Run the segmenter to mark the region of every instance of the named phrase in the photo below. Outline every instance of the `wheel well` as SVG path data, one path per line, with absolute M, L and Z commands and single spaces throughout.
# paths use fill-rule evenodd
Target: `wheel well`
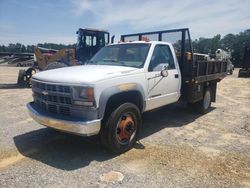
M 105 109 L 105 116 L 109 115 L 113 110 L 122 104 L 128 102 L 135 104 L 139 109 L 142 113 L 143 109 L 143 98 L 139 91 L 126 91 L 128 92 L 124 92 L 116 94 L 115 94 L 108 99 Z

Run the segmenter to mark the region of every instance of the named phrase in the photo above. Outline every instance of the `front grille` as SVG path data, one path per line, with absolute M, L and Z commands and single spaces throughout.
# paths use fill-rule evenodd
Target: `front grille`
M 47 91 L 57 92 L 64 93 L 71 93 L 71 91 L 70 86 L 65 86 L 59 85 L 49 84 L 33 81 L 32 82 L 32 88 L 35 88 Z
M 64 115 L 68 116 L 71 115 L 72 102 L 71 95 L 71 90 L 70 86 L 57 85 L 44 83 L 39 82 L 35 81 L 32 81 L 32 86 L 34 102 L 39 108 L 45 111 L 52 113 Z
M 68 105 L 72 104 L 71 98 L 67 96 L 68 97 L 62 96 L 58 96 L 54 93 L 52 94 L 44 95 L 43 93 L 39 93 L 39 91 L 33 91 L 33 96 L 37 99 L 50 102 L 62 104 L 70 104 Z M 44 92 L 43 90 L 42 92 Z

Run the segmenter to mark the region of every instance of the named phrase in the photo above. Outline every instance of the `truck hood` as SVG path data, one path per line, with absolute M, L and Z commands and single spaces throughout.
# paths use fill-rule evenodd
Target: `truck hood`
M 122 76 L 139 69 L 136 68 L 120 66 L 97 65 L 82 65 L 80 66 L 75 66 L 69 67 L 50 70 L 37 73 L 33 76 L 33 78 L 39 80 L 47 82 L 75 84 L 92 84 L 95 82 L 113 77 Z

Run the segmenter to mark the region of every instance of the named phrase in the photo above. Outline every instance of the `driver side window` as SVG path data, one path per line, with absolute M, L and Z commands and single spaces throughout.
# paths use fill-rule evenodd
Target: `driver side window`
M 156 45 L 152 56 L 151 59 L 148 69 L 149 72 L 157 71 L 161 71 L 163 66 L 168 64 L 168 69 L 175 69 L 175 66 L 173 57 L 170 49 L 168 45 Z

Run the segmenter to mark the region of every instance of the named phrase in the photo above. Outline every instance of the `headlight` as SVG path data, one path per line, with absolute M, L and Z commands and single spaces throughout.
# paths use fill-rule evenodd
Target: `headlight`
M 91 87 L 73 87 L 73 99 L 75 104 L 78 105 L 93 106 L 94 102 L 94 89 Z

